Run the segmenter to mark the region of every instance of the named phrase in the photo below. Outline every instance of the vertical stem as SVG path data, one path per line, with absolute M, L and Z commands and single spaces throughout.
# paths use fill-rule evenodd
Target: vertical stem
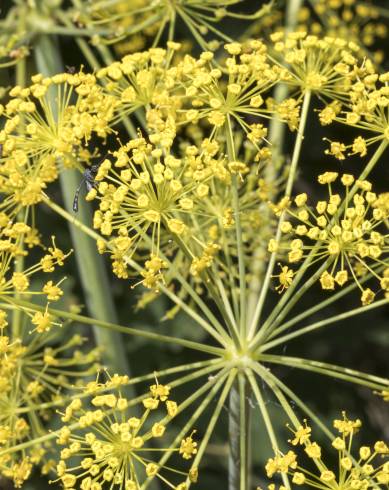
M 250 442 L 251 427 L 250 410 L 247 399 L 248 399 L 248 390 L 246 384 L 246 378 L 243 372 L 241 370 L 238 375 L 239 389 L 239 423 L 240 433 L 239 431 L 240 438 L 239 442 L 240 446 L 240 490 L 248 490 L 250 487 L 251 459 Z
M 221 393 L 218 398 L 217 404 L 211 417 L 197 453 L 192 464 L 192 467 L 197 467 L 202 458 L 217 421 L 218 421 L 220 414 L 225 402 L 229 392 L 231 392 L 232 386 L 235 380 L 236 376 L 236 369 L 231 369 L 228 378 L 224 387 Z M 231 488 L 230 486 L 230 490 L 239 490 L 239 486 Z M 188 487 L 189 489 L 189 485 L 187 481 Z
M 272 157 L 271 164 L 266 166 L 264 172 L 264 176 L 266 183 L 270 184 L 270 190 L 274 191 L 269 195 L 269 200 L 273 200 L 276 189 L 272 185 L 276 181 L 278 174 L 285 136 L 286 125 L 278 118 L 273 117 L 270 122 L 269 129 L 269 141 L 272 148 Z M 251 272 L 252 278 L 249 285 L 248 304 L 248 317 L 251 318 L 255 309 L 259 294 L 263 270 L 263 248 L 259 247 L 254 253 L 253 260 L 251 264 Z M 302 0 L 288 0 L 286 8 L 285 31 L 290 32 L 295 29 L 297 22 L 297 16 L 302 4 Z M 282 102 L 288 95 L 289 90 L 287 85 L 282 83 L 277 83 L 274 93 L 274 99 L 276 103 Z
M 251 440 L 250 436 L 251 432 L 251 419 L 249 411 L 248 396 L 248 388 L 246 378 L 243 372 L 239 372 L 236 380 L 231 389 L 229 397 L 229 443 L 228 486 L 229 490 L 248 490 L 250 487 L 251 465 Z
M 303 101 L 301 115 L 295 143 L 289 175 L 285 191 L 285 197 L 290 197 L 292 190 L 295 178 L 303 140 L 304 136 L 305 127 L 307 120 L 311 96 L 310 90 L 306 90 Z M 270 259 L 258 301 L 249 329 L 249 338 L 251 339 L 255 333 L 256 329 L 258 325 L 267 294 L 277 255 L 277 250 L 271 254 Z M 275 239 L 277 245 L 281 238 L 281 227 L 284 220 L 284 213 L 282 212 L 279 219 Z
M 102 258 L 98 253 L 94 241 L 75 226 L 70 225 L 70 229 L 81 282 L 90 315 L 100 320 L 116 322 L 116 314 L 106 270 Z M 94 325 L 94 333 L 97 344 L 104 348 L 103 355 L 104 361 L 113 373 L 130 374 L 123 341 L 120 332 L 109 332 Z M 37 66 L 40 72 L 46 76 L 63 71 L 60 59 L 60 54 L 54 39 L 41 35 L 37 41 L 35 48 L 35 54 Z M 66 170 L 60 174 L 60 182 L 66 209 L 71 213 L 75 191 L 79 184 L 80 176 L 76 170 Z M 90 223 L 92 219 L 92 211 L 89 203 L 83 201 L 79 211 L 79 220 L 84 223 Z M 55 94 L 51 92 L 52 102 L 53 113 L 56 106 Z
M 246 276 L 244 255 L 240 214 L 238 187 L 238 180 L 237 175 L 232 175 L 232 198 L 234 211 L 236 235 L 238 255 L 239 283 L 240 311 L 240 330 L 242 342 L 245 344 L 246 332 L 247 327 L 246 322 L 246 311 L 247 307 L 246 298 Z M 230 117 L 228 114 L 226 123 L 227 127 L 226 135 L 228 159 L 233 162 L 236 158 Z
M 240 405 L 238 384 L 235 382 L 231 389 L 229 396 L 229 425 L 228 429 L 229 433 L 229 451 L 228 474 L 228 490 L 239 490 L 240 486 L 240 473 L 239 469 L 240 463 L 240 452 L 239 448 L 240 444 L 240 416 L 239 411 Z
M 16 84 L 22 87 L 24 87 L 26 83 L 26 59 L 24 56 L 16 65 Z M 20 309 L 15 309 L 12 314 L 12 334 L 14 338 L 16 338 L 21 335 L 22 312 Z M 23 254 L 15 260 L 15 272 L 22 272 L 24 269 L 24 264 L 25 262 Z M 18 221 L 27 221 L 26 217 L 27 217 L 26 211 L 22 209 L 17 216 Z M 25 18 L 23 16 L 20 20 L 20 24 L 19 28 L 23 31 L 25 22 Z M 20 125 L 19 127 L 22 133 L 25 122 L 23 116 L 20 121 Z M 22 236 L 20 246 L 23 250 L 24 247 L 24 240 Z M 15 298 L 20 299 L 20 293 L 15 292 Z
M 251 386 L 252 391 L 254 395 L 260 410 L 266 429 L 274 454 L 279 454 L 279 449 L 278 442 L 276 436 L 270 416 L 263 397 L 258 385 L 257 381 L 252 370 L 247 368 L 246 374 Z M 283 483 L 286 489 L 290 490 L 290 483 L 287 474 L 283 473 L 282 476 Z
M 281 159 L 286 126 L 279 118 L 272 118 L 270 122 L 269 131 L 269 140 L 272 146 L 272 165 L 268 165 L 265 170 L 265 180 L 268 182 L 272 182 L 276 179 L 279 168 L 276 163 Z M 287 2 L 285 18 L 285 32 L 287 33 L 291 32 L 296 28 L 298 11 L 300 10 L 302 4 L 302 0 L 288 0 Z M 288 96 L 289 90 L 288 85 L 282 83 L 278 83 L 275 88 L 274 97 L 276 103 L 280 103 Z

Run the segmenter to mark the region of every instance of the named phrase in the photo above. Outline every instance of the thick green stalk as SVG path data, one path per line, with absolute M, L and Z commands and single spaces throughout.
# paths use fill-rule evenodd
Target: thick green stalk
M 228 474 L 228 490 L 239 490 L 240 480 L 240 450 L 239 452 L 240 444 L 240 436 L 239 438 L 240 426 L 239 422 L 240 420 L 239 391 L 238 382 L 235 382 L 231 389 L 229 396 L 228 428 L 229 434 L 229 451 Z
M 250 408 L 248 403 L 249 391 L 250 387 L 247 384 L 247 380 L 243 372 L 244 371 L 240 371 L 230 392 L 229 397 L 229 470 L 228 474 L 229 480 L 229 490 L 246 490 L 250 488 L 251 465 L 251 440 L 250 436 L 251 432 L 251 423 Z
M 116 313 L 107 275 L 102 258 L 98 253 L 94 241 L 75 226 L 70 225 L 70 230 L 75 251 L 79 275 L 84 293 L 89 314 L 99 320 L 116 322 Z M 129 374 L 129 367 L 122 338 L 120 333 L 104 330 L 95 325 L 94 334 L 98 345 L 104 348 L 103 357 L 105 362 L 112 372 Z M 60 53 L 53 38 L 42 35 L 37 41 L 35 48 L 35 54 L 38 70 L 46 76 L 63 71 L 60 59 Z M 80 175 L 76 170 L 70 169 L 62 172 L 60 176 L 60 182 L 66 209 L 72 213 L 74 194 L 80 182 Z M 78 218 L 84 223 L 92 223 L 92 210 L 87 202 L 81 202 Z M 52 92 L 52 111 L 56 106 L 55 96 Z
M 16 64 L 16 84 L 22 87 L 26 86 L 26 58 L 24 57 Z M 12 333 L 15 339 L 21 334 L 22 313 L 20 310 L 14 310 L 12 318 Z M 15 272 L 23 272 L 24 268 L 25 261 L 23 255 L 20 255 L 15 262 Z M 27 220 L 27 214 L 25 210 L 21 210 L 18 214 L 17 219 L 22 222 Z M 25 19 L 20 19 L 20 24 L 19 29 L 24 30 Z M 21 118 L 20 125 L 20 130 L 22 131 L 25 124 L 24 118 Z M 20 293 L 15 292 L 15 297 L 20 299 Z M 24 249 L 23 238 L 22 239 L 20 245 L 21 248 Z

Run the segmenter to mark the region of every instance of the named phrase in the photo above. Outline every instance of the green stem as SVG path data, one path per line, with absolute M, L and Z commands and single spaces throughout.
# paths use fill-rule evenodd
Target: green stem
M 250 486 L 251 459 L 250 450 L 251 417 L 249 412 L 248 399 L 249 394 L 246 379 L 243 372 L 239 371 L 237 377 L 231 389 L 229 396 L 229 413 L 228 417 L 229 429 L 229 450 L 228 473 L 228 486 L 229 490 L 247 490 Z
M 297 416 L 287 400 L 286 400 L 276 382 L 278 380 L 270 371 L 265 368 L 259 363 L 251 362 L 250 367 L 269 387 L 279 401 L 284 411 L 296 429 L 301 425 Z
M 250 449 L 251 437 L 251 421 L 250 412 L 248 404 L 248 398 L 247 381 L 244 374 L 241 370 L 238 374 L 239 394 L 239 431 L 240 459 L 239 457 L 240 465 L 240 490 L 247 490 L 250 486 L 251 464 L 251 453 Z
M 329 259 L 321 265 L 321 266 L 301 287 L 288 301 L 283 301 L 284 298 L 278 303 L 262 326 L 260 330 L 254 338 L 252 344 L 254 349 L 258 347 L 263 338 L 267 339 L 267 337 L 277 326 L 294 306 L 302 297 L 319 279 L 323 271 L 327 269 L 331 259 Z
M 271 164 L 267 165 L 264 170 L 264 178 L 270 189 L 269 201 L 274 201 L 276 189 L 275 183 L 278 176 L 282 159 L 286 125 L 280 118 L 272 117 L 269 126 L 269 134 L 268 138 L 272 151 L 272 155 Z M 254 252 L 251 268 L 252 278 L 249 285 L 248 312 L 248 317 L 252 318 L 258 299 L 263 271 L 263 253 L 267 251 L 261 247 Z M 286 9 L 285 31 L 290 32 L 295 29 L 298 17 L 298 13 L 304 0 L 288 0 Z M 288 85 L 283 83 L 277 83 L 274 92 L 274 100 L 277 105 L 287 98 L 289 91 Z M 269 210 L 264 209 L 265 216 L 270 220 L 271 216 Z
M 159 334 L 145 330 L 136 329 L 120 325 L 114 323 L 64 311 L 51 308 L 47 308 L 48 313 L 58 318 L 66 318 L 73 321 L 91 325 L 95 325 L 100 328 L 108 331 L 107 337 L 113 336 L 117 333 L 121 333 L 136 336 L 170 344 L 174 344 L 215 355 L 222 356 L 225 354 L 225 350 L 221 348 L 211 346 L 179 338 Z M 10 307 L 16 305 L 28 311 L 46 311 L 46 307 L 29 302 L 12 298 L 9 300 L 11 304 Z M 3 303 L 2 308 L 7 307 Z
M 238 178 L 236 174 L 232 176 L 232 197 L 234 213 L 238 256 L 239 282 L 240 308 L 240 330 L 242 341 L 245 342 L 247 325 L 246 322 L 247 305 L 246 300 L 246 283 L 245 260 L 244 254 L 242 232 L 239 201 Z M 226 131 L 227 151 L 229 160 L 232 161 L 236 160 L 236 156 L 232 130 L 230 116 L 227 116 Z
M 240 458 L 239 449 L 240 445 L 239 441 L 240 425 L 239 394 L 239 390 L 236 382 L 232 387 L 229 396 L 228 428 L 229 448 L 228 473 L 228 486 L 229 490 L 238 490 L 240 483 L 240 474 L 239 470 L 240 462 Z
M 96 35 L 101 36 L 106 36 L 111 35 L 112 31 L 105 29 L 99 29 L 101 28 L 94 29 L 71 27 L 64 26 L 58 25 L 53 25 L 48 27 L 44 26 L 36 26 L 38 27 L 37 31 L 39 31 L 41 35 L 59 35 L 77 37 L 81 37 L 83 36 L 88 37 Z
M 230 370 L 229 376 L 217 402 L 215 409 L 209 421 L 207 428 L 203 437 L 197 453 L 192 466 L 197 467 L 202 458 L 217 421 L 219 419 L 220 413 L 223 407 L 227 397 L 230 391 L 238 371 L 234 368 Z M 191 483 L 187 481 L 188 489 Z M 239 487 L 235 487 L 234 490 L 239 490 Z
M 278 327 L 267 336 L 267 339 L 270 340 L 278 335 L 285 330 L 289 328 L 305 318 L 310 316 L 324 308 L 329 305 L 335 302 L 344 296 L 358 287 L 357 283 L 353 282 L 350 285 L 341 289 L 335 294 L 330 295 L 327 299 L 322 301 L 308 309 L 302 312 Z M 361 285 L 371 278 L 373 274 L 367 274 L 358 281 Z M 375 270 L 376 274 L 383 270 L 382 266 Z
M 332 441 L 335 437 L 316 414 L 291 390 L 275 376 L 269 371 L 262 367 L 262 369 L 257 369 L 257 373 L 262 377 L 263 374 L 265 380 L 273 390 L 281 404 L 292 416 L 290 419 L 294 425 L 296 430 L 301 424 L 295 415 L 284 395 L 284 394 L 298 406 L 323 432 Z
M 279 446 L 267 407 L 254 375 L 251 369 L 247 369 L 246 374 L 259 407 L 271 444 L 274 454 L 279 454 Z M 282 474 L 283 483 L 287 489 L 290 489 L 290 483 L 287 474 Z
M 259 356 L 258 360 L 261 362 L 267 362 L 310 371 L 325 375 L 331 377 L 341 379 L 348 382 L 366 386 L 372 389 L 381 390 L 389 387 L 389 380 L 365 373 L 340 366 L 313 360 L 279 355 L 265 355 L 267 354 Z
M 341 314 L 336 315 L 314 323 L 305 327 L 303 327 L 295 331 L 262 345 L 259 349 L 260 352 L 264 352 L 269 349 L 281 344 L 284 344 L 290 340 L 320 328 L 325 327 L 331 324 L 362 313 L 366 312 L 370 310 L 381 306 L 385 304 L 388 304 L 389 300 L 388 299 L 384 299 L 374 302 L 369 305 L 359 307 Z
M 156 371 L 145 375 L 130 378 L 127 384 L 133 385 L 147 381 L 158 379 L 159 380 L 163 377 L 173 374 L 194 370 L 198 373 L 200 368 L 206 366 L 217 365 L 218 362 L 221 367 L 222 365 L 219 358 L 197 362 L 189 364 L 181 365 Z M 25 407 L 15 409 L 15 414 L 19 415 L 31 412 L 46 410 L 54 407 L 65 406 L 73 400 L 78 398 L 82 399 L 91 395 L 87 391 L 81 394 L 77 392 L 76 394 L 61 397 L 54 401 L 33 405 L 29 405 Z M 147 393 L 145 393 L 138 398 L 138 401 L 147 396 Z M 132 404 L 137 399 L 132 398 L 130 403 Z
M 21 58 L 16 65 L 16 83 L 18 86 L 25 87 L 26 83 L 26 57 Z M 21 327 L 22 319 L 22 312 L 19 310 L 14 310 L 12 317 L 12 333 L 15 339 L 20 335 L 22 326 Z M 20 255 L 15 262 L 15 272 L 23 272 L 25 263 L 24 256 Z M 26 214 L 22 209 L 18 214 L 17 219 L 24 222 L 26 221 Z M 25 18 L 21 17 L 20 22 L 19 29 L 23 31 L 25 27 Z M 20 131 L 23 132 L 23 128 L 25 125 L 25 119 L 21 117 L 20 126 Z M 19 245 L 22 249 L 24 248 L 23 241 L 23 236 Z M 15 298 L 20 298 L 20 293 L 15 292 Z
M 75 251 L 79 274 L 89 313 L 99 320 L 116 322 L 116 313 L 106 270 L 102 258 L 98 253 L 94 242 L 76 227 L 70 224 L 70 230 Z M 103 348 L 103 358 L 107 365 L 113 372 L 129 374 L 129 366 L 126 356 L 124 344 L 120 333 L 99 329 L 96 323 L 94 327 L 95 342 Z M 62 71 L 62 66 L 60 60 L 60 53 L 53 39 L 46 36 L 40 36 L 37 41 L 35 52 L 37 67 L 42 74 L 49 76 Z M 79 186 L 80 175 L 77 171 L 70 169 L 61 173 L 60 182 L 66 209 L 72 212 L 75 189 Z M 86 201 L 80 208 L 80 220 L 85 223 L 90 223 L 92 219 L 92 209 Z M 50 92 L 53 114 L 56 106 L 55 94 Z
M 175 294 L 166 286 L 162 283 L 158 283 L 158 288 L 172 300 L 177 305 L 191 317 L 205 330 L 219 342 L 223 345 L 227 345 L 228 341 L 228 336 L 224 331 L 220 332 L 216 330 L 204 320 L 202 316 L 195 311 L 184 301 Z M 43 196 L 43 201 L 51 208 L 66 219 L 72 224 L 95 241 L 102 238 L 100 235 L 77 219 L 72 217 L 68 212 L 50 200 L 47 196 Z M 210 318 L 216 318 L 197 294 L 177 271 L 176 277 L 181 283 L 183 287 L 187 292 L 195 301 L 206 316 L 209 311 L 210 315 Z M 126 258 L 127 263 L 137 271 L 142 272 L 142 267 L 130 258 Z M 110 247 L 109 243 L 105 241 L 108 249 Z
M 300 120 L 295 144 L 292 159 L 290 170 L 285 192 L 285 197 L 290 197 L 295 178 L 303 140 L 304 138 L 304 133 L 307 120 L 311 96 L 311 92 L 307 90 L 304 96 Z M 249 329 L 249 339 L 252 339 L 258 326 L 267 295 L 272 274 L 274 269 L 277 254 L 277 250 L 271 255 L 259 298 Z M 284 220 L 284 213 L 281 213 L 277 228 L 276 237 L 275 239 L 277 246 L 281 239 L 281 226 Z

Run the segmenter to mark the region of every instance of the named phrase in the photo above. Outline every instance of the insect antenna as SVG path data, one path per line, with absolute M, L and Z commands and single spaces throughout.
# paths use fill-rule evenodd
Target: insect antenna
M 86 179 L 87 178 L 83 177 L 79 185 L 76 190 L 73 202 L 73 210 L 76 214 L 78 212 L 79 208 L 79 197 L 80 191 L 82 186 L 86 180 Z

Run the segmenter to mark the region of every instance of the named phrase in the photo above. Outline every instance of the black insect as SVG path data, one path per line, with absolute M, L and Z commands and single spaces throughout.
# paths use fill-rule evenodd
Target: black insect
M 79 195 L 83 184 L 85 184 L 87 193 L 88 192 L 93 189 L 96 185 L 95 178 L 99 169 L 100 163 L 96 163 L 91 166 L 84 171 L 83 176 L 79 185 L 75 193 L 73 204 L 73 211 L 77 213 L 79 208 Z

